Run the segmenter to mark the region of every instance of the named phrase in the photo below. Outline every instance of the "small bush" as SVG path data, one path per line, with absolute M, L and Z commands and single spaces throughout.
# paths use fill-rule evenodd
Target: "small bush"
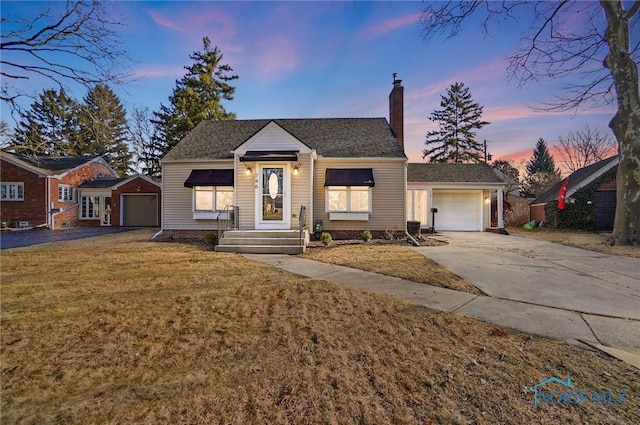
M 218 245 L 218 236 L 216 232 L 206 232 L 204 236 L 204 241 L 207 246 L 211 248 L 212 248 Z
M 320 239 L 323 245 L 328 246 L 332 241 L 332 237 L 330 233 L 324 232 L 323 232 L 320 237 Z
M 366 230 L 362 233 L 361 237 L 364 242 L 367 242 L 371 240 L 372 239 L 372 235 L 370 231 Z

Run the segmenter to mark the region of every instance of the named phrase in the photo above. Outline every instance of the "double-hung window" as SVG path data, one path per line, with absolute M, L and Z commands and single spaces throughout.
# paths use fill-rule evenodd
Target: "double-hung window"
M 369 220 L 369 215 L 372 211 L 372 189 L 375 185 L 372 169 L 368 168 L 362 169 L 327 169 L 325 175 L 326 210 L 329 215 L 330 220 L 351 220 L 364 221 Z
M 74 189 L 72 186 L 60 184 L 58 187 L 58 200 L 61 202 L 73 202 L 75 199 L 74 193 Z
M 16 182 L 8 183 L 0 183 L 0 199 L 3 201 L 24 201 L 24 184 Z
M 328 212 L 371 212 L 371 189 L 368 187 L 352 186 L 332 186 L 327 188 Z
M 233 205 L 233 187 L 215 186 L 194 186 L 194 212 L 214 212 L 224 210 L 225 207 Z
M 220 218 L 220 213 L 225 210 L 225 207 L 233 205 L 234 197 L 234 169 L 193 169 L 184 184 L 185 187 L 192 189 L 193 199 L 193 219 L 215 219 Z

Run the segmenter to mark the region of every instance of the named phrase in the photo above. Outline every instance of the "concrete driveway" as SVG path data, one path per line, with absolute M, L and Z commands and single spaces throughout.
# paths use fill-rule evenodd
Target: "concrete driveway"
M 136 229 L 137 228 L 115 227 L 75 227 L 73 228 L 56 230 L 42 229 L 35 229 L 15 231 L 5 231 L 0 234 L 0 249 L 4 250 L 14 248 L 23 247 L 40 244 L 85 238 L 127 231 Z
M 578 315 L 594 333 L 608 336 L 625 345 L 638 346 L 636 339 L 640 334 L 640 260 L 608 255 L 538 240 L 488 233 L 445 232 L 434 237 L 450 244 L 446 246 L 430 247 L 415 247 L 416 251 L 446 267 L 474 284 L 490 297 L 482 300 L 485 304 L 492 303 L 496 306 L 514 301 L 519 302 L 525 321 L 528 307 L 533 312 L 542 307 L 548 307 Z M 465 309 L 465 314 L 487 320 L 484 315 L 492 310 L 487 305 L 475 312 L 471 302 Z M 531 316 L 528 320 L 535 321 L 537 317 Z

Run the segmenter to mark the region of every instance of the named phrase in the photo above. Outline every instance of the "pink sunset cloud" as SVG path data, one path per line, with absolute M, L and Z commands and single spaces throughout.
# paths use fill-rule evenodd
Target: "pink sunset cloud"
M 411 14 L 395 17 L 382 22 L 377 22 L 366 27 L 359 31 L 357 38 L 363 41 L 369 41 L 401 28 L 411 25 L 417 25 L 420 14 L 416 12 L 415 14 Z
M 163 16 L 159 13 L 155 11 L 149 11 L 150 16 L 154 22 L 161 26 L 178 32 L 185 32 L 185 27 L 178 22 L 169 19 Z
M 167 77 L 178 78 L 182 77 L 186 72 L 184 68 L 180 66 L 149 66 L 147 67 L 139 68 L 133 71 L 134 78 L 163 78 Z
M 279 73 L 290 71 L 296 68 L 299 64 L 299 57 L 296 49 L 294 40 L 290 37 L 284 34 L 277 34 L 270 37 L 261 39 L 257 45 L 258 49 L 255 58 L 254 66 L 258 75 L 265 77 L 272 77 Z

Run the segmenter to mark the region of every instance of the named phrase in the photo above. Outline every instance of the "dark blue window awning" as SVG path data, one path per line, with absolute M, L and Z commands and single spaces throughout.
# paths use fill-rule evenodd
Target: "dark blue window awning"
M 200 170 L 193 170 L 186 181 L 184 182 L 184 186 L 191 188 L 195 186 L 234 186 L 234 169 L 202 169 Z
M 292 161 L 298 161 L 298 151 L 247 151 L 244 155 L 239 158 L 241 162 L 257 162 Z
M 345 169 L 327 168 L 325 175 L 325 182 L 324 186 L 363 186 L 374 187 L 375 183 L 372 170 L 371 168 L 355 168 Z

